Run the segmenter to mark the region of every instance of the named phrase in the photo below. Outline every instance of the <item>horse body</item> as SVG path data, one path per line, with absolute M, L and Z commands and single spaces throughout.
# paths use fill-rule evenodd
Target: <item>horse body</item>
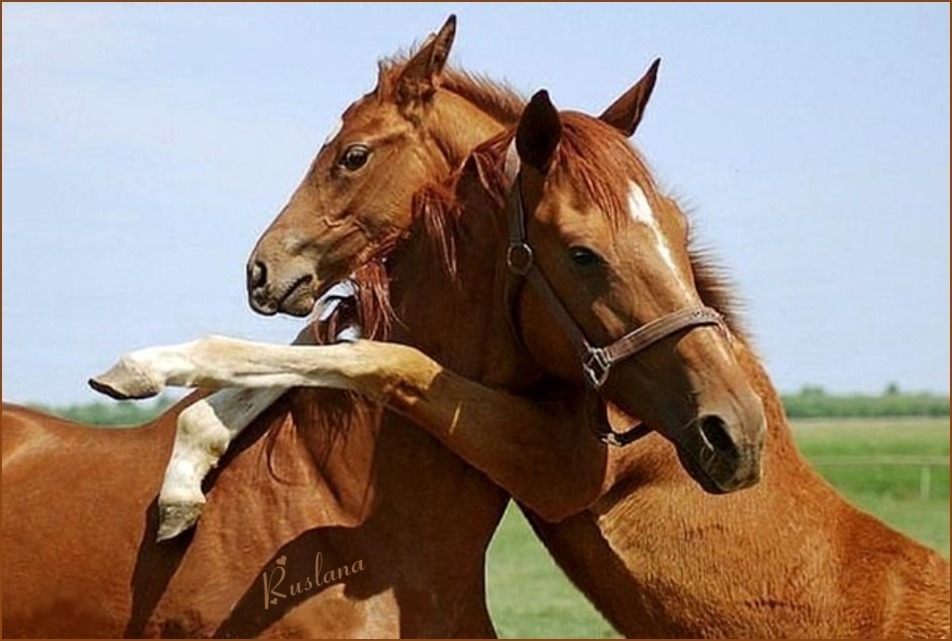
M 506 412 L 499 398 L 479 397 L 468 408 L 467 397 L 433 384 L 425 397 L 398 391 L 420 387 L 406 359 L 380 362 L 378 389 L 392 388 L 387 404 L 405 413 L 523 502 L 540 507 L 545 490 L 556 489 L 557 500 L 569 500 L 559 489 L 588 484 L 584 479 L 612 480 L 588 506 L 555 524 L 526 509 L 533 527 L 564 571 L 620 632 L 632 637 L 863 638 L 937 638 L 949 636 L 949 565 L 940 555 L 891 529 L 847 503 L 811 469 L 795 448 L 776 390 L 743 339 L 737 339 L 733 348 L 765 407 L 768 427 L 763 478 L 757 486 L 736 495 L 714 496 L 703 493 L 679 465 L 670 445 L 654 434 L 625 449 L 603 450 L 582 427 L 585 417 L 576 417 L 576 429 L 565 435 L 561 424 L 548 431 L 532 429 L 538 417 Z M 487 325 L 486 318 L 470 323 L 463 317 L 449 318 L 422 342 L 429 350 Z M 412 286 L 406 293 L 410 327 L 431 311 L 424 299 L 414 298 Z M 423 252 L 397 262 L 410 272 L 394 281 L 396 289 L 420 271 L 408 267 L 430 265 Z M 489 446 L 473 448 L 469 428 L 485 432 Z M 438 290 L 452 297 L 464 295 L 448 277 Z M 710 297 L 717 288 L 701 280 L 701 294 Z M 461 256 L 460 271 L 479 268 Z M 465 292 L 479 299 L 482 295 L 478 286 Z M 493 350 L 481 342 L 484 354 Z
M 4 590 L 3 595 L 4 633 L 10 636 L 45 635 L 62 636 L 122 635 L 124 623 L 117 611 L 129 609 L 121 596 L 121 585 L 129 582 L 136 551 L 147 523 L 141 518 L 158 485 L 154 474 L 161 471 L 161 453 L 169 453 L 157 425 L 136 430 L 102 431 L 102 435 L 28 409 L 3 404 L 3 498 Z M 110 492 L 105 480 L 118 473 L 123 485 L 122 490 Z M 70 488 L 68 501 L 49 493 L 47 483 L 55 487 Z M 89 527 L 80 531 L 62 527 L 64 523 L 77 522 Z M 73 616 L 62 617 L 64 610 Z
M 483 576 L 486 546 L 508 500 L 504 493 L 432 438 L 393 413 L 374 412 L 333 390 L 293 390 L 251 423 L 206 483 L 211 498 L 198 530 L 180 540 L 155 544 L 157 489 L 176 434 L 176 419 L 189 406 L 203 402 L 192 396 L 144 427 L 125 430 L 91 429 L 22 408 L 3 406 L 3 600 L 4 632 L 9 636 L 401 636 L 494 636 L 486 607 Z M 419 89 L 421 75 L 443 68 L 438 49 L 453 38 L 451 22 L 412 58 L 381 69 L 379 91 L 358 101 L 390 122 L 365 118 L 371 125 L 399 130 L 399 138 L 421 140 L 432 148 L 427 156 L 415 149 L 404 165 L 413 167 L 416 181 L 440 180 L 465 150 L 502 128 L 495 118 L 511 114 L 511 105 L 477 102 L 451 91 L 441 91 L 428 106 L 427 118 L 403 121 L 387 95 L 398 92 L 404 79 Z M 311 200 L 306 186 L 297 192 L 292 204 Z M 346 242 L 349 231 L 342 225 L 328 226 Z M 474 377 L 487 368 L 476 362 L 465 371 Z M 471 80 L 452 76 L 446 82 L 467 87 Z M 468 338 L 486 345 L 485 337 L 478 332 Z
M 377 421 L 352 421 L 347 433 L 304 429 L 317 405 L 334 406 L 338 392 L 305 389 L 286 396 L 262 416 L 238 442 L 210 491 L 212 499 L 195 534 L 177 541 L 155 544 L 155 495 L 172 439 L 177 408 L 143 428 L 116 430 L 86 428 L 23 408 L 4 407 L 3 541 L 4 545 L 4 631 L 6 636 L 430 636 L 493 635 L 483 595 L 484 550 L 506 503 L 505 495 L 427 435 L 392 414 Z M 272 588 L 284 595 L 265 608 L 265 596 Z M 284 556 L 285 579 L 279 583 L 278 560 Z

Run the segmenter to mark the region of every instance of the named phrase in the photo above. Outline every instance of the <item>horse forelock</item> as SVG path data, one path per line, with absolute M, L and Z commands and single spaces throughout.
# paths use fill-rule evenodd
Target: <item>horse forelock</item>
M 562 112 L 562 138 L 556 150 L 551 171 L 554 180 L 563 181 L 582 194 L 599 210 L 605 213 L 613 225 L 619 225 L 628 215 L 628 197 L 632 180 L 642 186 L 650 201 L 657 202 L 662 198 L 645 164 L 623 136 L 613 128 L 590 117 L 572 112 Z M 472 171 L 496 209 L 504 207 L 511 184 L 505 170 L 505 156 L 516 132 L 512 128 L 477 146 L 463 168 L 450 181 L 432 185 L 421 192 L 416 202 L 414 214 L 423 223 L 423 230 L 439 249 L 451 273 L 455 272 L 455 238 L 462 209 L 455 199 L 455 186 L 462 172 Z
M 632 183 L 637 184 L 644 192 L 649 202 L 655 208 L 661 199 L 658 188 L 644 160 L 623 134 L 613 127 L 595 118 L 576 112 L 561 112 L 562 132 L 561 139 L 557 147 L 550 172 L 554 180 L 563 181 L 582 195 L 601 212 L 606 215 L 610 224 L 617 228 L 630 217 L 628 204 Z

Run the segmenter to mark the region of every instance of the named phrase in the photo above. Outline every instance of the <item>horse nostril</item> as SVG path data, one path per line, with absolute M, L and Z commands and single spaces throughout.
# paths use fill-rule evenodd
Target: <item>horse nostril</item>
M 708 415 L 701 418 L 699 428 L 701 433 L 705 439 L 719 456 L 726 459 L 735 460 L 740 456 L 736 445 L 728 432 L 725 421 L 720 417 L 716 415 Z
M 264 263 L 260 261 L 253 261 L 248 263 L 247 273 L 248 285 L 249 289 L 256 289 L 264 285 L 267 279 L 267 269 Z

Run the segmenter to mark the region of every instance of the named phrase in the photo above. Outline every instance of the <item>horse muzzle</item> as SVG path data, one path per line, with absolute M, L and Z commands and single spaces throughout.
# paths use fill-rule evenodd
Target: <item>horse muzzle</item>
M 750 411 L 748 416 L 738 417 L 729 413 L 709 413 L 701 415 L 676 434 L 667 435 L 675 444 L 681 463 L 696 481 L 708 492 L 718 494 L 730 493 L 753 486 L 760 480 L 765 429 L 765 423 L 762 411 Z
M 275 274 L 265 261 L 253 256 L 248 263 L 246 281 L 249 304 L 256 313 L 269 316 L 279 313 L 300 317 L 308 315 L 313 308 L 317 295 L 315 290 L 316 280 L 312 271 L 303 269 L 287 270 L 281 274 Z

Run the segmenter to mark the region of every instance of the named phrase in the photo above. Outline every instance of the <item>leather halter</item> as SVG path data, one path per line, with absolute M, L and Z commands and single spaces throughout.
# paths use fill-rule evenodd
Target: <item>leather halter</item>
M 593 347 L 583 332 L 566 308 L 535 261 L 533 251 L 527 237 L 526 217 L 521 188 L 521 165 L 513 141 L 508 150 L 505 162 L 505 171 L 511 183 L 507 201 L 507 212 L 509 232 L 509 243 L 507 253 L 507 265 L 511 272 L 526 279 L 545 303 L 569 339 L 579 358 L 585 379 L 594 390 L 599 390 L 609 377 L 613 365 L 634 356 L 654 344 L 680 331 L 701 326 L 716 326 L 729 336 L 729 331 L 721 315 L 713 308 L 702 306 L 681 309 L 650 321 L 636 328 L 605 347 Z

